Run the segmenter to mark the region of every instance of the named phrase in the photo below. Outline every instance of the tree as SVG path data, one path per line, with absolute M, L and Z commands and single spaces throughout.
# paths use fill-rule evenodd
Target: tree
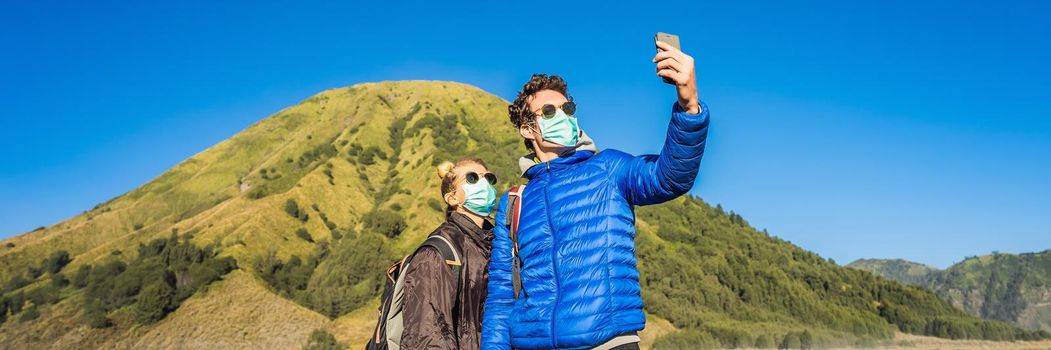
M 24 292 L 20 290 L 10 296 L 8 300 L 8 306 L 12 314 L 17 313 L 21 311 L 25 302 L 25 297 Z
M 0 299 L 0 324 L 5 323 L 7 318 L 8 306 L 9 300 L 5 297 L 1 298 Z
M 308 221 L 309 217 L 308 213 L 304 210 L 301 210 L 297 203 L 292 199 L 288 199 L 285 204 L 284 209 L 287 214 L 303 222 Z
M 137 322 L 141 324 L 150 324 L 163 318 L 175 305 L 175 289 L 167 283 L 163 281 L 156 281 L 145 287 L 139 295 L 135 308 L 135 317 Z
M 32 289 L 26 294 L 27 298 L 33 302 L 33 305 L 40 305 L 56 303 L 59 298 L 59 292 L 57 288 L 52 287 L 52 285 L 44 285 Z
M 801 349 L 801 343 L 799 335 L 795 332 L 788 332 L 784 337 L 780 345 L 779 344 L 779 349 Z
M 812 349 L 814 346 L 814 340 L 812 335 L 809 330 L 805 330 L 799 335 L 800 341 L 800 345 L 802 349 Z
M 297 237 L 298 237 L 308 242 L 314 243 L 314 240 L 313 238 L 306 228 L 299 228 L 296 232 Z
M 302 349 L 307 350 L 340 350 L 347 349 L 346 345 L 337 341 L 333 335 L 323 329 L 316 329 L 311 333 L 307 345 Z
M 72 282 L 73 287 L 79 289 L 87 286 L 89 278 L 91 271 L 91 265 L 81 265 L 77 270 L 73 277 Z
M 754 347 L 760 349 L 766 349 L 774 347 L 774 343 L 772 339 L 766 334 L 762 334 L 756 338 L 755 342 Z
M 27 267 L 27 272 L 30 278 L 30 279 L 34 280 L 39 277 L 44 273 L 44 269 L 32 265 Z
M 36 305 L 34 305 L 25 310 L 25 312 L 20 316 L 20 321 L 25 322 L 35 320 L 40 316 L 39 312 Z
M 68 252 L 64 250 L 58 250 L 52 254 L 49 258 L 45 259 L 42 265 L 42 269 L 53 274 L 59 271 L 71 261 L 70 256 Z
M 83 317 L 85 322 L 91 327 L 97 329 L 109 327 L 113 325 L 112 321 L 107 318 L 105 311 L 99 303 L 93 299 L 87 299 L 85 304 Z
M 67 279 L 63 273 L 57 273 L 52 275 L 51 279 L 52 287 L 57 288 L 62 288 L 69 285 L 70 281 Z
M 31 282 L 24 278 L 22 274 L 16 274 L 7 283 L 4 288 L 4 292 L 8 292 L 19 289 L 29 284 Z
M 363 217 L 364 229 L 380 233 L 392 238 L 398 236 L 407 226 L 404 218 L 399 214 L 393 211 L 384 209 L 378 209 L 366 213 Z
M 654 350 L 683 350 L 706 349 L 716 349 L 721 348 L 720 342 L 715 339 L 709 332 L 688 329 L 664 335 L 656 339 L 653 345 Z

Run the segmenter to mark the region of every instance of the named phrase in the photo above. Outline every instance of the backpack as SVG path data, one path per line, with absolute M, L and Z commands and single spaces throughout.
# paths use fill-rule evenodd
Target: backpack
M 384 290 L 381 296 L 381 301 L 377 323 L 372 339 L 366 344 L 365 350 L 400 350 L 401 337 L 405 328 L 402 311 L 403 306 L 405 277 L 403 273 L 411 262 L 413 256 L 421 249 L 428 246 L 436 248 L 453 272 L 457 282 L 456 289 L 458 298 L 461 285 L 460 273 L 462 265 L 459 252 L 447 239 L 439 235 L 432 235 L 412 253 L 406 256 L 401 260 L 391 265 L 387 270 Z
M 509 229 L 509 234 L 512 244 L 512 280 L 514 299 L 518 299 L 523 291 L 521 280 L 521 271 L 523 264 L 519 252 L 517 236 L 521 213 L 521 204 L 522 194 L 524 193 L 525 185 L 513 186 L 508 193 L 509 211 L 506 216 L 505 224 Z

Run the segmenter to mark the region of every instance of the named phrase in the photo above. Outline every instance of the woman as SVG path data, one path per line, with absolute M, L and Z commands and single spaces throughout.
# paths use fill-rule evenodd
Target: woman
M 405 272 L 405 298 L 403 304 L 405 329 L 401 339 L 402 349 L 479 349 L 483 306 L 486 297 L 488 264 L 490 256 L 493 226 L 487 219 L 495 204 L 496 192 L 493 186 L 497 180 L 481 159 L 461 159 L 457 163 L 445 162 L 438 166 L 438 175 L 441 179 L 441 194 L 446 204 L 446 220 L 431 235 L 440 235 L 451 243 L 461 259 L 460 276 L 456 276 L 436 247 L 425 246 L 418 250 Z

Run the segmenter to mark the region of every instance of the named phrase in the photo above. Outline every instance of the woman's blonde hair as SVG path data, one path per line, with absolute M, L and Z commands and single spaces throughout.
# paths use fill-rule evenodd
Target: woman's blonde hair
M 444 201 L 445 196 L 455 190 L 456 174 L 453 170 L 463 165 L 472 163 L 481 165 L 484 168 L 489 169 L 486 163 L 478 158 L 467 157 L 459 159 L 455 162 L 445 161 L 437 165 L 436 170 L 437 175 L 441 180 L 441 186 L 440 188 L 442 200 Z M 445 211 L 446 216 L 450 215 L 454 209 L 447 204 Z

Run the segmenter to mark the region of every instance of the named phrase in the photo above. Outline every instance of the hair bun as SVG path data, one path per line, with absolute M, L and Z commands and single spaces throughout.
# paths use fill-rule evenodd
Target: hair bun
M 447 174 L 454 169 L 454 165 L 452 162 L 448 161 L 444 161 L 437 166 L 437 174 L 440 179 L 444 179 Z

